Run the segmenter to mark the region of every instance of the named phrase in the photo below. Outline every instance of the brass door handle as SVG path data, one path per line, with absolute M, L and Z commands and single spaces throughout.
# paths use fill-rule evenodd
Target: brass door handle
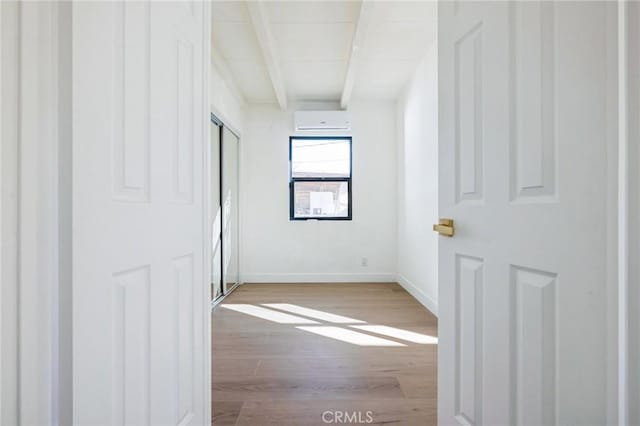
M 455 233 L 454 223 L 453 219 L 443 218 L 439 219 L 439 224 L 433 224 L 433 230 L 437 232 L 441 235 L 449 237 L 453 237 Z

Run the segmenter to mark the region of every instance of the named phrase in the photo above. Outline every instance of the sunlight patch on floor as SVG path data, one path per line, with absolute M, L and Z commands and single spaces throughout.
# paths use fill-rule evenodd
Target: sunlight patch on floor
M 383 325 L 370 325 L 365 321 L 292 304 L 282 303 L 268 303 L 261 306 L 249 304 L 222 304 L 220 307 L 238 312 L 281 324 L 302 325 L 312 324 L 312 326 L 297 326 L 296 328 L 305 331 L 351 344 L 362 346 L 373 346 L 406 347 L 406 344 L 364 333 L 363 332 L 381 335 L 390 338 L 423 345 L 428 344 L 438 344 L 438 338 L 436 337 L 411 331 Z M 341 327 L 324 325 L 319 321 L 326 323 L 340 324 L 344 326 L 361 330 L 361 332 Z
M 360 346 L 380 346 L 401 347 L 407 345 L 393 341 L 338 327 L 330 326 L 298 326 L 295 328 L 299 329 L 326 337 Z
M 436 337 L 419 333 L 387 326 L 381 325 L 351 325 L 352 328 L 383 335 L 401 340 L 403 340 L 419 344 L 438 344 L 438 338 Z
M 260 305 L 292 313 L 297 314 L 331 323 L 344 324 L 366 324 L 366 322 L 361 320 L 351 318 L 322 311 L 308 308 L 293 304 L 281 303 L 260 304 Z
M 222 304 L 221 307 L 243 313 L 249 315 L 281 324 L 319 324 L 318 322 L 305 318 L 256 306 L 248 304 Z

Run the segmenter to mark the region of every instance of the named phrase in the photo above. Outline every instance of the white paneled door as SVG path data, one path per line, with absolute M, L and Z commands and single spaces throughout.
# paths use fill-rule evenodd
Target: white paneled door
M 439 7 L 439 208 L 441 217 L 454 219 L 455 237 L 439 237 L 439 425 L 607 425 L 607 249 L 610 220 L 608 206 L 609 99 L 607 89 L 612 77 L 608 54 L 617 33 L 607 19 L 615 5 L 602 2 L 440 2 Z
M 208 25 L 206 5 L 199 1 L 169 2 L 78 2 L 73 5 L 73 421 L 78 426 L 118 425 L 203 425 L 209 423 L 206 368 L 209 280 L 204 274 L 205 221 L 203 203 L 203 151 L 209 119 L 206 94 Z

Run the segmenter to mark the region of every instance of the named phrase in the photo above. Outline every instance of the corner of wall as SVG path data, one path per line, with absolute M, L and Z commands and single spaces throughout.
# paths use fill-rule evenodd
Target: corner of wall
M 433 220 L 437 220 L 437 147 L 438 143 L 437 120 L 437 57 L 434 44 L 428 50 L 398 98 L 396 106 L 397 134 L 396 154 L 397 158 L 397 251 L 396 255 L 398 283 L 437 317 L 437 271 L 438 267 L 437 250 L 437 239 L 431 232 L 429 224 Z
M 435 316 L 438 317 L 438 302 L 429 296 L 417 286 L 402 275 L 398 273 L 397 278 L 397 282 L 410 294 L 428 310 Z

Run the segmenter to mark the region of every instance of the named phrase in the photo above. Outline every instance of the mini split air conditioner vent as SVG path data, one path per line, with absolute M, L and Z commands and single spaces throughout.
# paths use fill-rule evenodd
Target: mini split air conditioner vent
M 351 125 L 350 114 L 346 111 L 298 111 L 294 113 L 294 123 L 296 131 L 351 131 Z

